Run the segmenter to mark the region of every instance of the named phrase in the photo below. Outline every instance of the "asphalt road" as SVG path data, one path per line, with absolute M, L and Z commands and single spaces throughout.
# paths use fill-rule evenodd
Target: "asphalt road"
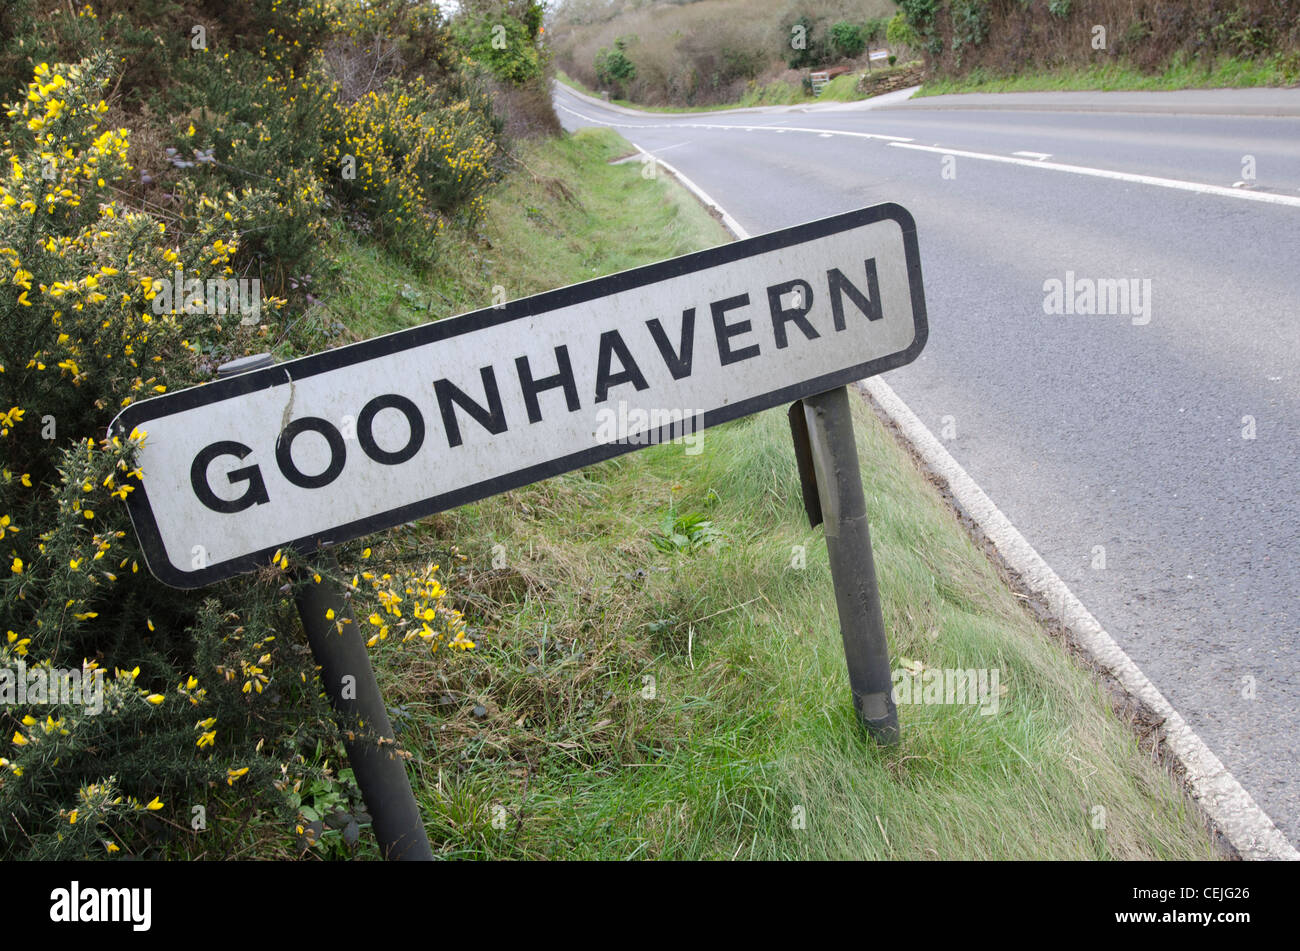
M 1280 117 L 1183 114 L 1196 96 L 1155 96 L 1146 112 L 1073 111 L 1086 96 L 1063 102 L 1045 94 L 1040 108 L 785 108 L 702 114 L 628 114 L 557 87 L 556 104 L 565 127 L 606 124 L 685 173 L 753 234 L 884 201 L 900 202 L 917 220 L 930 323 L 928 347 L 917 361 L 884 377 L 1035 547 L 1294 843 L 1300 843 L 1300 606 L 1300 124 L 1300 91 L 1278 91 Z M 1150 280 L 1149 314 L 1046 314 L 1044 283 L 1077 278 Z M 1237 195 L 1177 188 L 1050 167 L 1055 164 L 1233 188 Z M 1232 111 L 1233 93 L 1215 93 L 1213 111 Z M 1244 199 L 1244 191 L 1281 198 L 1275 202 Z M 1258 93 L 1242 91 L 1242 104 L 1258 103 Z M 1106 110 L 1104 95 L 1086 108 Z

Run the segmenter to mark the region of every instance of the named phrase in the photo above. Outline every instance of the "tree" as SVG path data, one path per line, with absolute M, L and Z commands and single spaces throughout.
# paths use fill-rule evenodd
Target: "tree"
M 615 40 L 613 48 L 601 48 L 595 56 L 594 67 L 598 81 L 601 85 L 610 86 L 619 95 L 626 95 L 627 85 L 636 77 L 636 67 L 626 52 L 630 37 L 620 37 Z
M 833 53 L 839 58 L 851 59 L 860 56 L 867 44 L 868 40 L 864 24 L 854 23 L 847 21 L 839 21 L 832 25 L 829 31 L 830 43 Z
M 816 34 L 817 21 L 809 14 L 802 14 L 790 23 L 784 32 L 786 48 L 784 55 L 788 66 L 793 69 L 815 66 L 824 62 L 830 57 L 831 53 L 826 36 Z

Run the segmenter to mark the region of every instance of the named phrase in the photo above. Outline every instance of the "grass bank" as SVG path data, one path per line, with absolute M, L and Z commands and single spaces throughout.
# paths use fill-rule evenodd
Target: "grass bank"
M 1208 64 L 1181 58 L 1158 73 L 1142 72 L 1129 65 L 1109 63 L 1092 67 L 999 75 L 978 69 L 960 78 L 938 78 L 925 81 L 917 96 L 981 92 L 1088 91 L 1160 91 L 1203 88 L 1239 88 L 1294 85 L 1300 81 L 1300 59 L 1294 53 L 1258 60 L 1223 58 Z
M 986 716 L 973 705 L 903 705 L 901 745 L 882 751 L 855 727 L 823 540 L 804 520 L 785 414 L 776 410 L 707 431 L 699 444 L 654 447 L 436 516 L 374 543 L 377 560 L 458 549 L 448 587 L 469 620 L 476 649 L 451 656 L 377 652 L 376 669 L 408 750 L 417 793 L 436 853 L 458 858 L 968 858 L 1210 858 L 1214 853 L 1186 796 L 1110 711 L 1100 689 L 1030 618 L 910 459 L 862 403 L 855 400 L 856 427 L 893 659 L 911 669 L 973 668 L 999 672 L 997 711 Z M 488 304 L 498 284 L 515 297 L 723 242 L 721 227 L 668 178 L 645 179 L 638 164 L 608 165 L 629 146 L 609 129 L 585 131 L 524 151 L 518 169 L 494 196 L 483 229 L 444 247 L 436 275 L 425 284 L 347 233 L 335 234 L 340 308 L 355 331 L 366 336 L 430 318 Z

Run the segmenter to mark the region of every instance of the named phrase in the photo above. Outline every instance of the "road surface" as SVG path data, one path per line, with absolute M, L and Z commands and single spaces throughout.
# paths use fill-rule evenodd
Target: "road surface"
M 753 234 L 885 201 L 902 203 L 917 220 L 930 323 L 928 347 L 917 361 L 884 377 L 1043 556 L 1295 845 L 1300 839 L 1300 606 L 1300 91 L 1240 92 L 1241 111 L 1287 114 L 1214 115 L 1232 111 L 1233 92 L 1105 99 L 1047 94 L 1015 109 L 849 106 L 683 114 L 631 113 L 556 86 L 556 108 L 566 128 L 605 124 L 682 171 Z M 1139 293 L 1124 306 L 1115 283 L 1097 314 L 1065 313 L 1049 299 L 1054 279 L 1075 302 L 1085 282 L 1122 280 Z

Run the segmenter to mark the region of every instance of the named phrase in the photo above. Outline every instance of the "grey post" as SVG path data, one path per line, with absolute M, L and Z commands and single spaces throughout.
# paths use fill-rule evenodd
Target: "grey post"
M 812 525 L 823 522 L 854 707 L 860 722 L 877 741 L 887 745 L 899 741 L 898 713 L 893 698 L 888 646 L 884 626 L 847 388 L 841 387 L 803 400 L 791 407 L 790 415 L 806 506 Z
M 323 578 L 318 584 L 305 577 L 295 598 L 314 658 L 321 668 L 320 678 L 348 736 L 345 746 L 374 827 L 382 855 L 387 859 L 432 860 L 433 855 L 406 771 L 404 759 L 395 754 L 395 734 L 350 605 L 337 585 Z M 354 695 L 348 699 L 343 688 L 345 676 L 353 678 Z
M 299 575 L 296 598 L 300 617 L 320 673 L 321 680 L 347 736 L 345 747 L 373 824 L 381 853 L 388 860 L 432 860 L 433 855 L 402 757 L 395 755 L 395 734 L 349 602 L 337 585 L 323 577 L 319 583 Z M 223 365 L 217 372 L 223 378 L 275 364 L 270 354 L 260 354 Z M 345 692 L 345 678 L 353 678 Z

